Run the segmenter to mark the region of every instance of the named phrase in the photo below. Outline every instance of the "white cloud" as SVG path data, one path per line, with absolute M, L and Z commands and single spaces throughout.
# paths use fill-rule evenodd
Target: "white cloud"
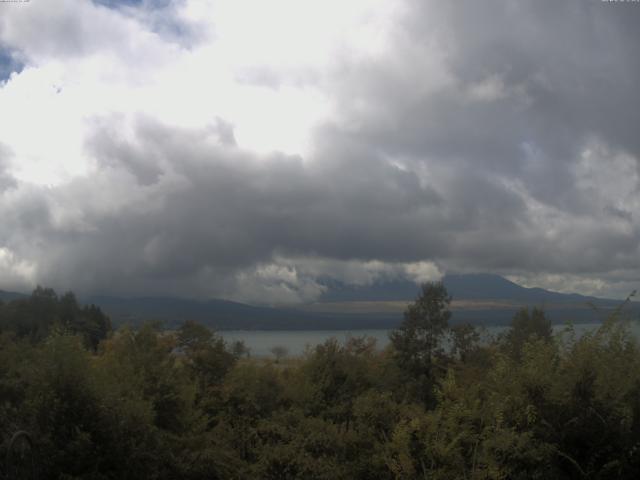
M 27 289 L 34 287 L 37 280 L 37 274 L 36 265 L 20 258 L 7 248 L 0 248 L 0 275 L 3 285 L 18 289 L 22 288 Z
M 408 263 L 405 267 L 405 269 L 410 278 L 411 278 L 417 283 L 440 280 L 443 276 L 442 271 L 432 262 L 423 261 L 419 262 Z
M 172 13 L 180 20 L 201 25 L 203 32 L 199 43 L 182 48 L 171 39 L 155 33 L 136 9 L 114 10 L 95 5 L 88 1 L 50 0 L 45 3 L 37 2 L 8 10 L 0 21 L 0 41 L 17 50 L 26 58 L 27 68 L 0 88 L 0 126 L 4 141 L 15 150 L 13 170 L 20 179 L 43 184 L 56 184 L 89 172 L 92 159 L 82 149 L 87 124 L 93 116 L 117 113 L 126 119 L 143 113 L 166 124 L 178 127 L 199 128 L 220 118 L 234 126 L 237 141 L 241 147 L 264 153 L 275 150 L 291 153 L 306 153 L 313 128 L 329 114 L 330 105 L 325 93 L 315 85 L 290 83 L 286 77 L 294 71 L 310 70 L 315 78 L 321 77 L 347 36 L 371 23 L 381 2 L 354 2 L 346 6 L 341 2 L 302 2 L 282 0 L 276 2 L 186 1 Z M 262 67 L 278 72 L 280 85 L 273 87 L 242 81 L 242 70 Z M 376 38 L 379 43 L 385 32 L 376 31 Z M 204 17 L 211 19 L 208 28 L 202 25 Z M 361 48 L 369 48 L 369 42 L 361 42 Z

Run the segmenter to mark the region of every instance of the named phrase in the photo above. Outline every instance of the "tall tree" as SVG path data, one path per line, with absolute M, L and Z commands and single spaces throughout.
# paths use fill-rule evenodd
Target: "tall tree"
M 504 339 L 505 339 L 506 347 L 510 354 L 515 357 L 519 357 L 525 343 L 534 337 L 549 342 L 552 338 L 553 332 L 551 323 L 541 308 L 535 306 L 531 311 L 526 307 L 522 307 L 514 316 L 512 320 L 510 329 L 506 333 Z
M 449 309 L 451 298 L 442 282 L 427 282 L 422 284 L 420 294 L 404 313 L 404 320 L 400 327 L 392 332 L 390 336 L 397 362 L 401 368 L 420 381 L 423 399 L 427 399 L 431 396 L 428 390 L 432 384 L 434 358 L 442 352 L 441 341 L 448 328 L 448 322 L 451 316 Z

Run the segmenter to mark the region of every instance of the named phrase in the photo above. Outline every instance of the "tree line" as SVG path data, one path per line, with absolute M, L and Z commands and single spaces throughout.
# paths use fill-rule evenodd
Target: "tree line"
M 640 475 L 640 349 L 620 309 L 594 331 L 578 336 L 571 326 L 555 336 L 542 309 L 521 309 L 505 333 L 487 341 L 472 325 L 449 326 L 451 299 L 441 283 L 424 283 L 415 302 L 407 308 L 402 325 L 391 333 L 390 346 L 380 351 L 370 337 L 353 337 L 342 343 L 332 338 L 296 358 L 251 358 L 242 344 L 228 344 L 219 335 L 192 321 L 171 332 L 155 324 L 111 330 L 108 318 L 96 306 L 80 307 L 72 294 L 58 296 L 51 290 L 38 288 L 30 298 L 0 304 L 0 443 L 4 449 L 12 431 L 30 431 L 40 479 L 429 479 L 636 478 Z

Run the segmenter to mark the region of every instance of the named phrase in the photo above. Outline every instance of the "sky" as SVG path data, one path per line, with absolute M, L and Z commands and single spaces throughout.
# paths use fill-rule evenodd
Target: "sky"
M 591 0 L 463 0 L 452 2 L 425 0 L 98 0 L 32 0 L 0 3 L 0 289 L 26 291 L 39 284 L 83 294 L 156 295 L 230 299 L 260 304 L 292 304 L 319 299 L 327 279 L 362 285 L 394 279 L 437 280 L 447 273 L 493 272 L 525 285 L 622 299 L 640 285 L 640 3 Z

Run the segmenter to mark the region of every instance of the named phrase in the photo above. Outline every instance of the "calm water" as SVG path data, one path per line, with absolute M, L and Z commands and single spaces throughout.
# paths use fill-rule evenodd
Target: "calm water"
M 251 356 L 272 356 L 270 350 L 276 346 L 286 347 L 289 355 L 295 356 L 303 354 L 306 348 L 320 344 L 330 338 L 334 337 L 342 343 L 350 337 L 360 337 L 364 335 L 375 338 L 379 348 L 384 348 L 389 342 L 388 334 L 390 330 L 380 329 L 382 330 L 359 330 L 347 331 L 341 330 L 287 331 L 244 331 L 240 330 L 218 332 L 228 341 L 242 340 L 250 350 Z M 573 326 L 578 335 L 597 328 L 600 324 L 577 324 Z M 504 331 L 508 327 L 500 326 L 486 327 L 484 333 L 485 337 L 494 336 Z M 631 325 L 631 329 L 636 335 L 640 334 L 640 326 L 635 323 Z M 553 330 L 558 333 L 564 329 L 565 325 L 556 325 Z

